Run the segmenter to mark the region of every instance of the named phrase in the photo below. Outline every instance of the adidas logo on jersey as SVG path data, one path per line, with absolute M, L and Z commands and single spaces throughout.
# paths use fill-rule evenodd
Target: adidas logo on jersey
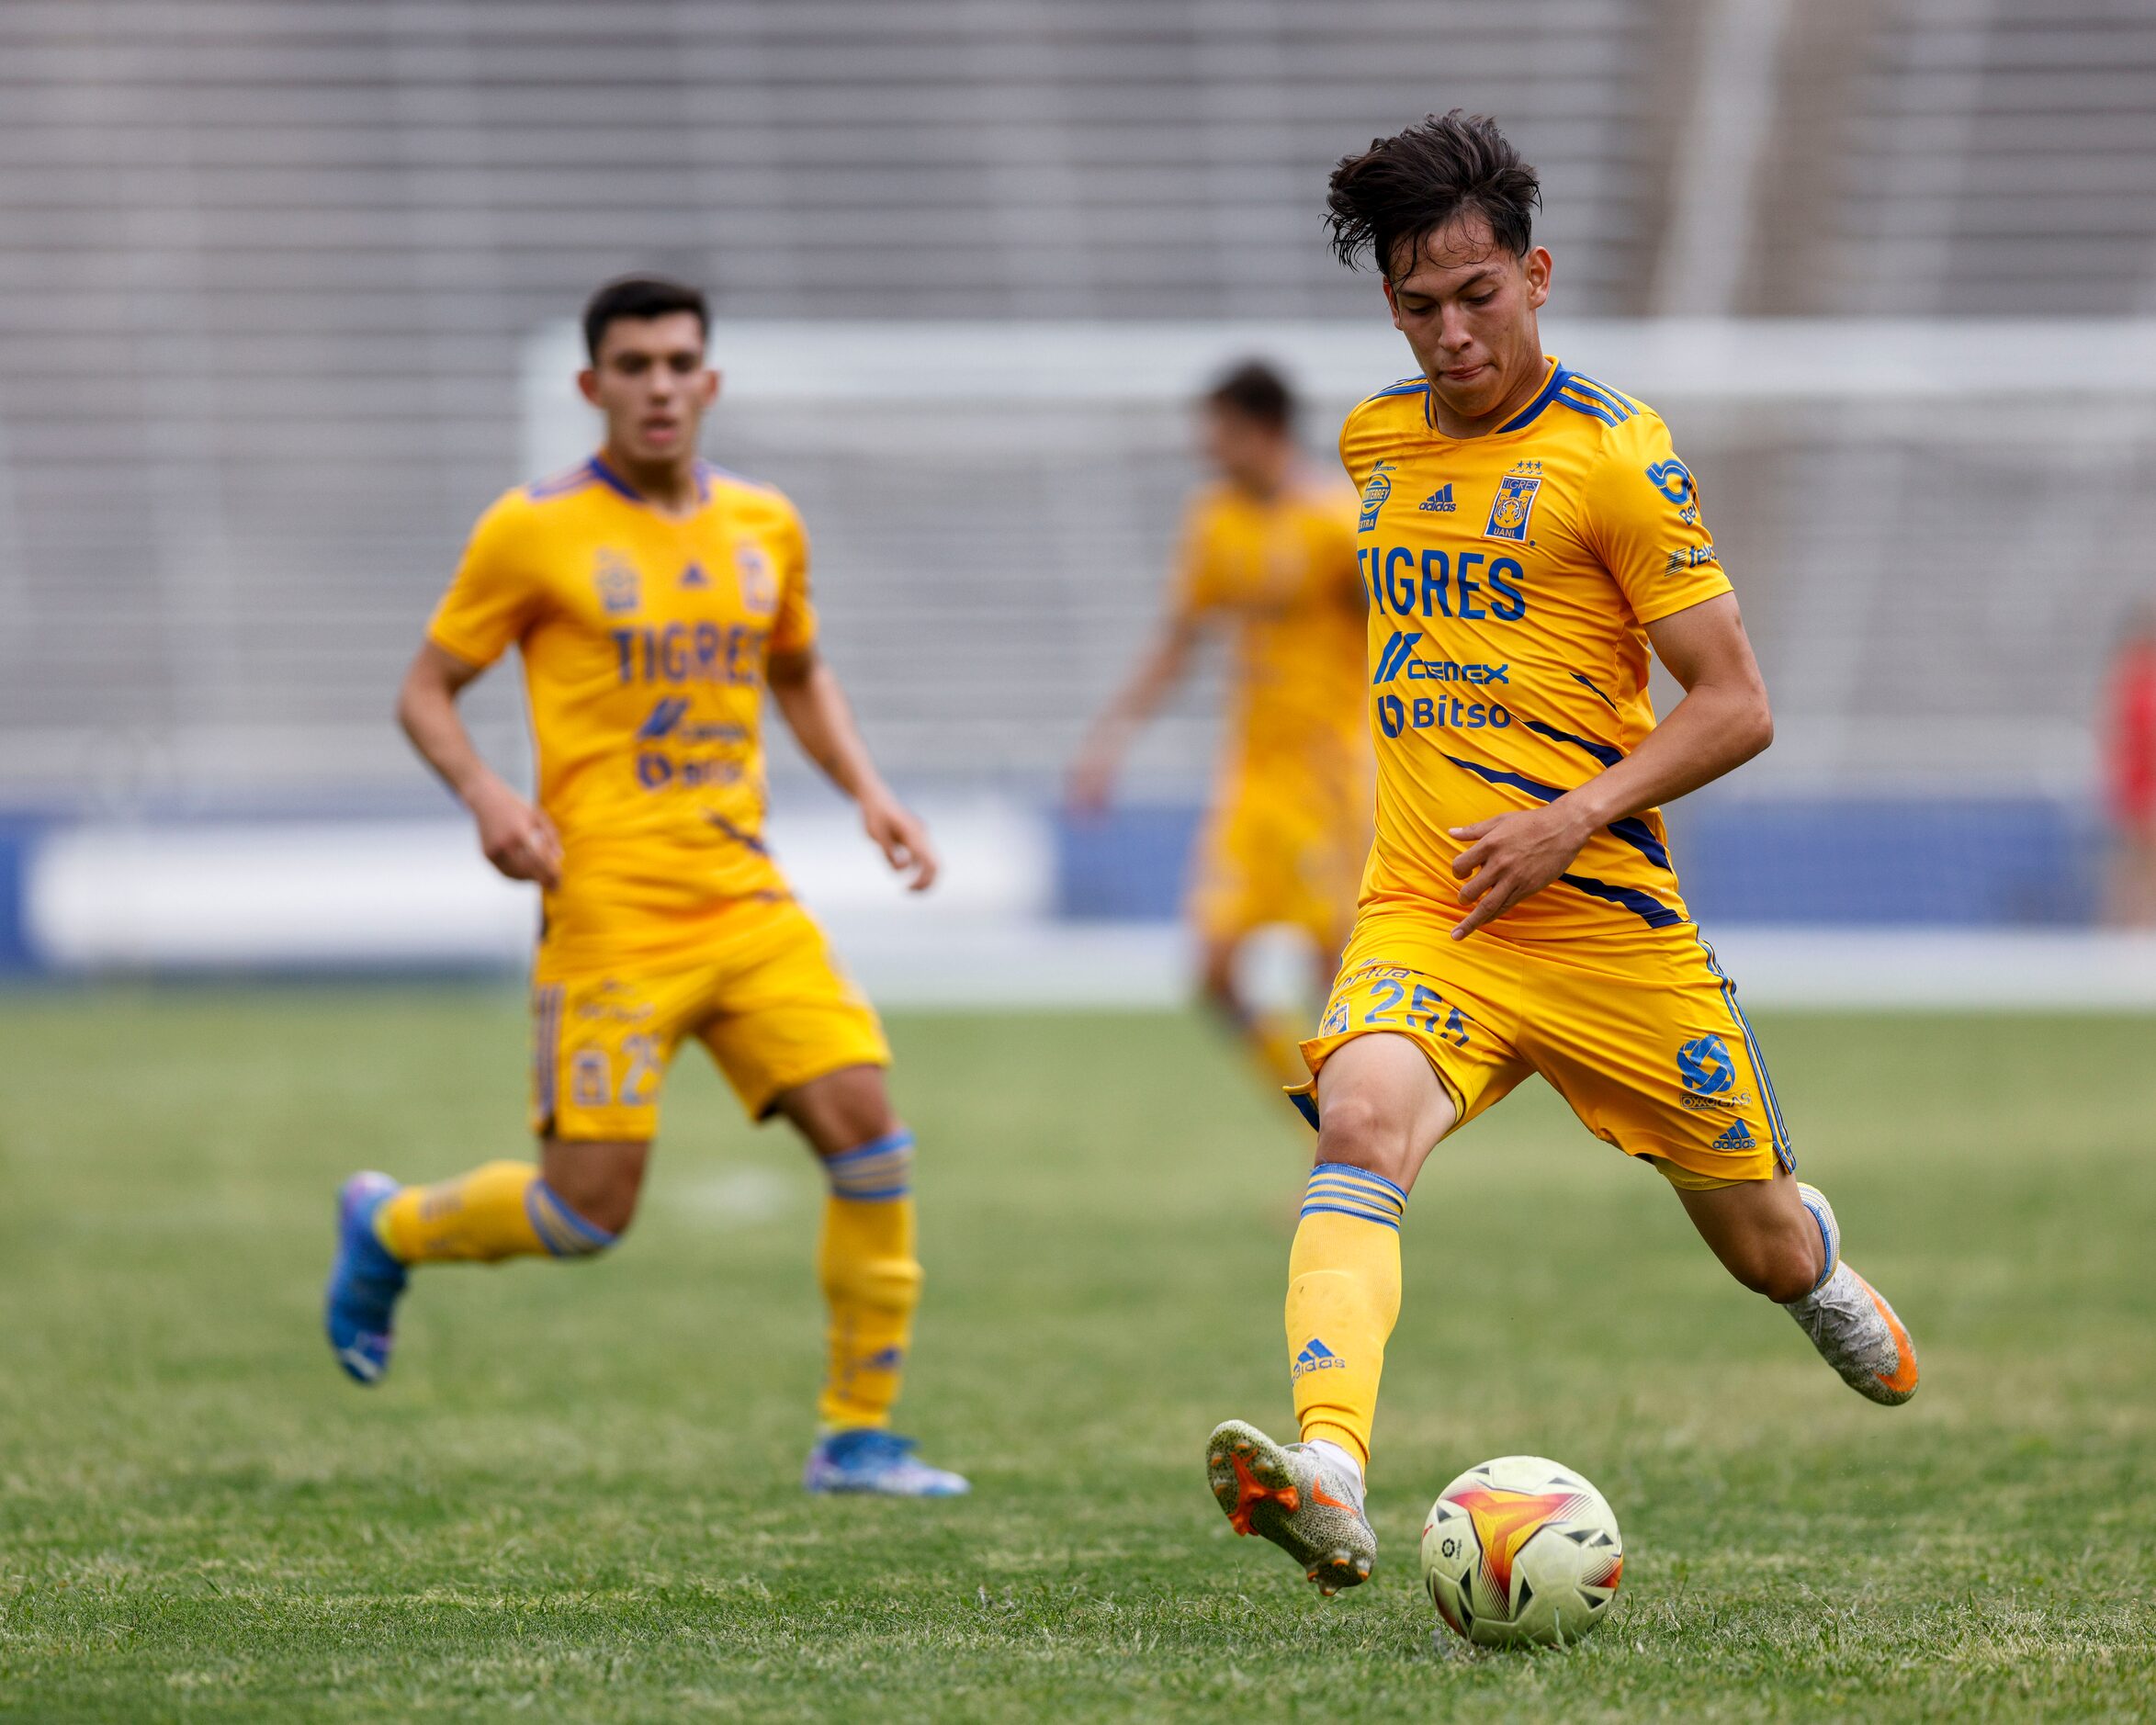
M 1718 1150 L 1745 1150 L 1756 1148 L 1756 1142 L 1745 1122 L 1740 1118 L 1723 1133 L 1712 1142 L 1710 1147 Z
M 698 562 L 692 561 L 683 569 L 678 584 L 683 589 L 695 588 L 709 588 L 710 581 Z
M 1292 1369 L 1292 1378 L 1298 1379 L 1306 1372 L 1327 1369 L 1344 1369 L 1345 1361 L 1331 1350 L 1318 1338 L 1313 1337 L 1297 1355 Z
M 1419 511 L 1433 513 L 1455 513 L 1455 506 L 1451 483 L 1448 482 L 1440 486 L 1417 506 Z

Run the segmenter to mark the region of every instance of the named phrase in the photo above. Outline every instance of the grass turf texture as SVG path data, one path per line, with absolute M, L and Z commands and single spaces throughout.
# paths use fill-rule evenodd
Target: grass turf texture
M 1374 1584 L 1325 1606 L 1270 1546 L 1234 1539 L 1202 1486 L 1203 1436 L 1227 1415 L 1289 1426 L 1279 1300 L 1307 1135 L 1196 1021 L 1179 1017 L 898 1017 L 898 1095 L 920 1135 L 929 1293 L 903 1424 L 977 1482 L 973 1499 L 945 1505 L 807 1500 L 796 1486 L 818 1352 L 809 1251 L 818 1185 L 783 1130 L 751 1131 L 694 1052 L 677 1066 L 647 1211 L 624 1247 L 599 1264 L 423 1270 L 388 1384 L 362 1392 L 336 1373 L 317 1328 L 334 1182 L 359 1165 L 430 1177 L 519 1147 L 525 1032 L 516 1001 L 489 991 L 291 990 L 0 996 L 0 1719 L 1131 1719 L 2141 1717 L 2156 1679 L 2150 1548 L 2156 1067 L 2141 1020 L 1774 1018 L 1762 1026 L 1807 1171 L 1836 1198 L 1853 1259 L 1896 1299 L 1923 1347 L 1925 1388 L 1907 1410 L 1877 1409 L 1834 1381 L 1786 1317 L 1726 1280 L 1655 1177 L 1587 1138 L 1546 1090 L 1521 1093 L 1435 1158 L 1405 1225 L 1406 1308 L 1390 1356 L 1372 1505 L 1383 1549 Z M 1471 1654 L 1442 1635 L 1415 1578 L 1419 1519 L 1436 1488 L 1473 1460 L 1526 1449 L 1582 1468 L 1613 1500 L 1629 1546 L 1624 1592 L 1594 1638 L 1557 1655 Z

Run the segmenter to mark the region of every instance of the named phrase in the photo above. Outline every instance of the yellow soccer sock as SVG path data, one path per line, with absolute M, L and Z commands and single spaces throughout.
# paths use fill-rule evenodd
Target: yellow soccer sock
M 897 1396 L 923 1275 L 915 1255 L 915 1210 L 910 1189 L 913 1135 L 903 1129 L 824 1160 L 830 1185 L 818 1251 L 818 1273 L 829 1307 L 829 1369 L 818 1402 L 818 1418 L 827 1428 L 882 1427 Z
M 502 1160 L 491 1162 L 457 1178 L 430 1185 L 403 1187 L 382 1204 L 375 1218 L 376 1234 L 390 1255 L 406 1264 L 439 1261 L 494 1261 L 518 1256 L 582 1257 L 604 1249 L 615 1237 L 571 1212 L 530 1164 Z
M 1296 1414 L 1303 1439 L 1336 1442 L 1367 1466 L 1385 1344 L 1397 1319 L 1401 1296 L 1399 1229 L 1406 1194 L 1383 1177 L 1345 1164 L 1320 1163 L 1311 1176 L 1292 1250 L 1285 1319 Z

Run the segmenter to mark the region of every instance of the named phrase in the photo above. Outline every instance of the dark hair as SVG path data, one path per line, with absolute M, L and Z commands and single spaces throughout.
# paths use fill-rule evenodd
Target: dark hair
M 702 330 L 708 334 L 709 315 L 705 298 L 700 290 L 663 276 L 633 276 L 615 279 L 601 287 L 587 302 L 582 316 L 582 329 L 589 356 L 595 364 L 604 334 L 612 322 L 624 319 L 645 320 L 683 311 L 694 314 Z
M 1296 403 L 1292 389 L 1278 370 L 1264 360 L 1253 358 L 1240 362 L 1216 380 L 1205 394 L 1204 400 L 1214 407 L 1226 409 L 1276 431 L 1287 431 L 1294 417 Z
M 1434 115 L 1390 138 L 1375 140 L 1365 153 L 1342 159 L 1329 179 L 1327 207 L 1332 246 L 1340 262 L 1353 268 L 1366 251 L 1384 275 L 1391 276 L 1401 244 L 1411 247 L 1462 213 L 1476 212 L 1486 218 L 1496 244 L 1522 256 L 1531 244 L 1532 212 L 1541 203 L 1539 177 L 1491 119 L 1453 109 L 1441 117 Z

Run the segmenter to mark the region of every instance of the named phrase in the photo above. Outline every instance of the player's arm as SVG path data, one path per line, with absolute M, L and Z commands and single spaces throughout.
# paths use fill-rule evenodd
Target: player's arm
M 875 767 L 839 680 L 812 645 L 769 655 L 766 674 L 773 698 L 792 734 L 817 766 L 858 805 L 866 833 L 879 846 L 894 871 L 910 874 L 909 889 L 920 893 L 932 885 L 940 867 L 924 824 L 896 798 Z
M 1724 592 L 1644 626 L 1654 653 L 1686 691 L 1685 696 L 1631 754 L 1550 804 L 1452 829 L 1453 836 L 1472 841 L 1454 861 L 1453 870 L 1464 882 L 1459 899 L 1473 908 L 1451 932 L 1459 940 L 1552 882 L 1568 868 L 1591 834 L 1615 821 L 1678 797 L 1718 779 L 1764 750 L 1772 740 L 1773 724 L 1768 699 L 1733 594 Z
M 559 885 L 562 846 L 547 816 L 523 798 L 486 763 L 470 737 L 457 705 L 458 695 L 483 670 L 429 640 L 423 642 L 405 675 L 398 698 L 396 716 L 413 747 L 473 815 L 483 853 L 501 873 L 512 879 L 535 881 L 550 889 Z
M 1066 796 L 1072 808 L 1094 814 L 1107 806 L 1119 768 L 1136 737 L 1183 678 L 1202 632 L 1200 614 L 1180 604 L 1169 613 L 1128 680 L 1092 725 L 1070 769 Z

